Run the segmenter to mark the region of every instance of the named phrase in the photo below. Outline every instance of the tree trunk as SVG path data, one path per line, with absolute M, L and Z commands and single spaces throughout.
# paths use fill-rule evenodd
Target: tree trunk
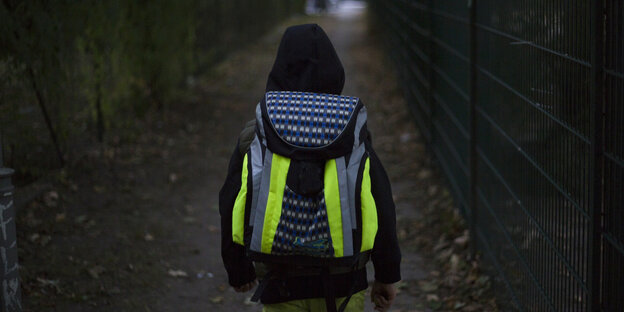
M 45 100 L 40 90 L 37 85 L 34 72 L 30 65 L 28 68 L 32 86 L 37 97 L 38 103 L 43 115 L 48 129 L 58 157 L 60 165 L 60 167 L 64 167 L 65 161 L 62 152 L 58 143 L 57 137 L 55 131 L 53 127 L 45 104 Z
M 99 143 L 103 143 L 104 131 L 105 133 L 104 119 L 102 111 L 101 102 L 102 95 L 101 84 L 101 75 L 99 71 L 100 67 L 96 61 L 94 65 L 95 69 L 96 81 L 95 85 L 96 99 L 95 104 L 96 112 L 96 116 L 97 138 Z

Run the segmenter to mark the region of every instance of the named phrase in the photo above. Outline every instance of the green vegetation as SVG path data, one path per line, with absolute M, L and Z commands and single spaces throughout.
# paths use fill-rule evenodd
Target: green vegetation
M 4 140 L 5 165 L 18 169 L 17 184 L 30 181 L 63 164 L 64 158 L 68 159 L 96 141 L 106 141 L 109 129 L 123 133 L 149 112 L 156 110 L 164 111 L 176 100 L 176 93 L 192 81 L 194 76 L 206 71 L 227 53 L 253 40 L 286 17 L 303 11 L 304 0 L 280 0 L 248 1 L 239 0 L 137 1 L 110 0 L 106 1 L 35 0 L 31 1 L 2 0 L 0 4 L 0 132 Z

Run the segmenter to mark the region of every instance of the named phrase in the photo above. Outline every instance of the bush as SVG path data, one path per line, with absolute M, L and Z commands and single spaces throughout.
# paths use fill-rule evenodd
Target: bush
M 35 0 L 31 1 L 6 0 L 0 3 L 0 114 L 0 132 L 3 138 L 6 165 L 17 169 L 18 185 L 35 179 L 51 169 L 59 166 L 59 162 L 96 140 L 103 141 L 107 129 L 121 130 L 153 109 L 165 109 L 190 75 L 203 73 L 229 52 L 255 39 L 278 22 L 294 13 L 304 12 L 304 1 L 280 0 L 248 1 L 239 0 L 141 1 L 110 0 L 106 1 Z

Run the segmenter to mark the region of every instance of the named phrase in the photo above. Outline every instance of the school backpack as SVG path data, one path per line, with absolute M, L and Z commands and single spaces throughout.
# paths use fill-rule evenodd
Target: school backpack
M 358 98 L 345 96 L 304 92 L 270 91 L 256 107 L 255 132 L 243 158 L 241 186 L 233 207 L 232 238 L 235 243 L 245 246 L 248 255 L 253 261 L 271 264 L 275 267 L 285 264 L 311 268 L 307 271 L 325 275 L 363 268 L 373 247 L 377 230 L 377 212 L 371 189 L 369 156 L 366 147 L 368 136 L 366 125 L 367 116 L 366 109 Z M 262 282 L 253 299 L 258 299 L 263 287 Z

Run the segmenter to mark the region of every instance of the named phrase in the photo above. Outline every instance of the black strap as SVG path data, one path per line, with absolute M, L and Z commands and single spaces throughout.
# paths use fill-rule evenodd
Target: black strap
M 323 272 L 326 272 L 323 279 L 325 286 L 326 294 L 325 298 L 327 310 L 329 312 L 344 312 L 351 298 L 355 292 L 356 288 L 356 283 L 355 279 L 351 279 L 351 285 L 347 294 L 347 295 L 340 305 L 336 311 L 336 300 L 335 295 L 333 289 L 333 285 L 330 279 L 330 269 L 328 268 Z M 368 259 L 368 254 L 363 254 L 365 255 L 358 254 L 351 268 L 351 271 L 355 271 L 359 269 L 364 268 Z
M 348 303 L 355 292 L 356 288 L 356 283 L 355 279 L 351 279 L 351 285 L 347 294 L 347 295 L 343 301 L 340 305 L 337 312 L 344 312 L 348 304 Z M 354 271 L 359 269 L 364 268 L 368 260 L 368 254 L 359 254 L 359 252 L 356 258 L 355 256 L 355 261 L 352 267 L 353 272 Z
M 268 285 L 270 280 L 274 278 L 276 274 L 276 270 L 270 270 L 260 282 L 254 293 L 254 294 L 251 299 L 251 302 L 259 302 L 260 299 L 262 294 Z
M 321 274 L 324 288 L 325 296 L 326 308 L 328 312 L 337 312 L 335 295 L 332 282 L 330 277 L 329 268 L 324 268 Z
M 347 295 L 343 301 L 338 309 L 338 312 L 344 312 L 348 304 L 348 303 L 355 292 L 356 287 L 356 283 L 354 278 L 351 282 L 351 286 Z

